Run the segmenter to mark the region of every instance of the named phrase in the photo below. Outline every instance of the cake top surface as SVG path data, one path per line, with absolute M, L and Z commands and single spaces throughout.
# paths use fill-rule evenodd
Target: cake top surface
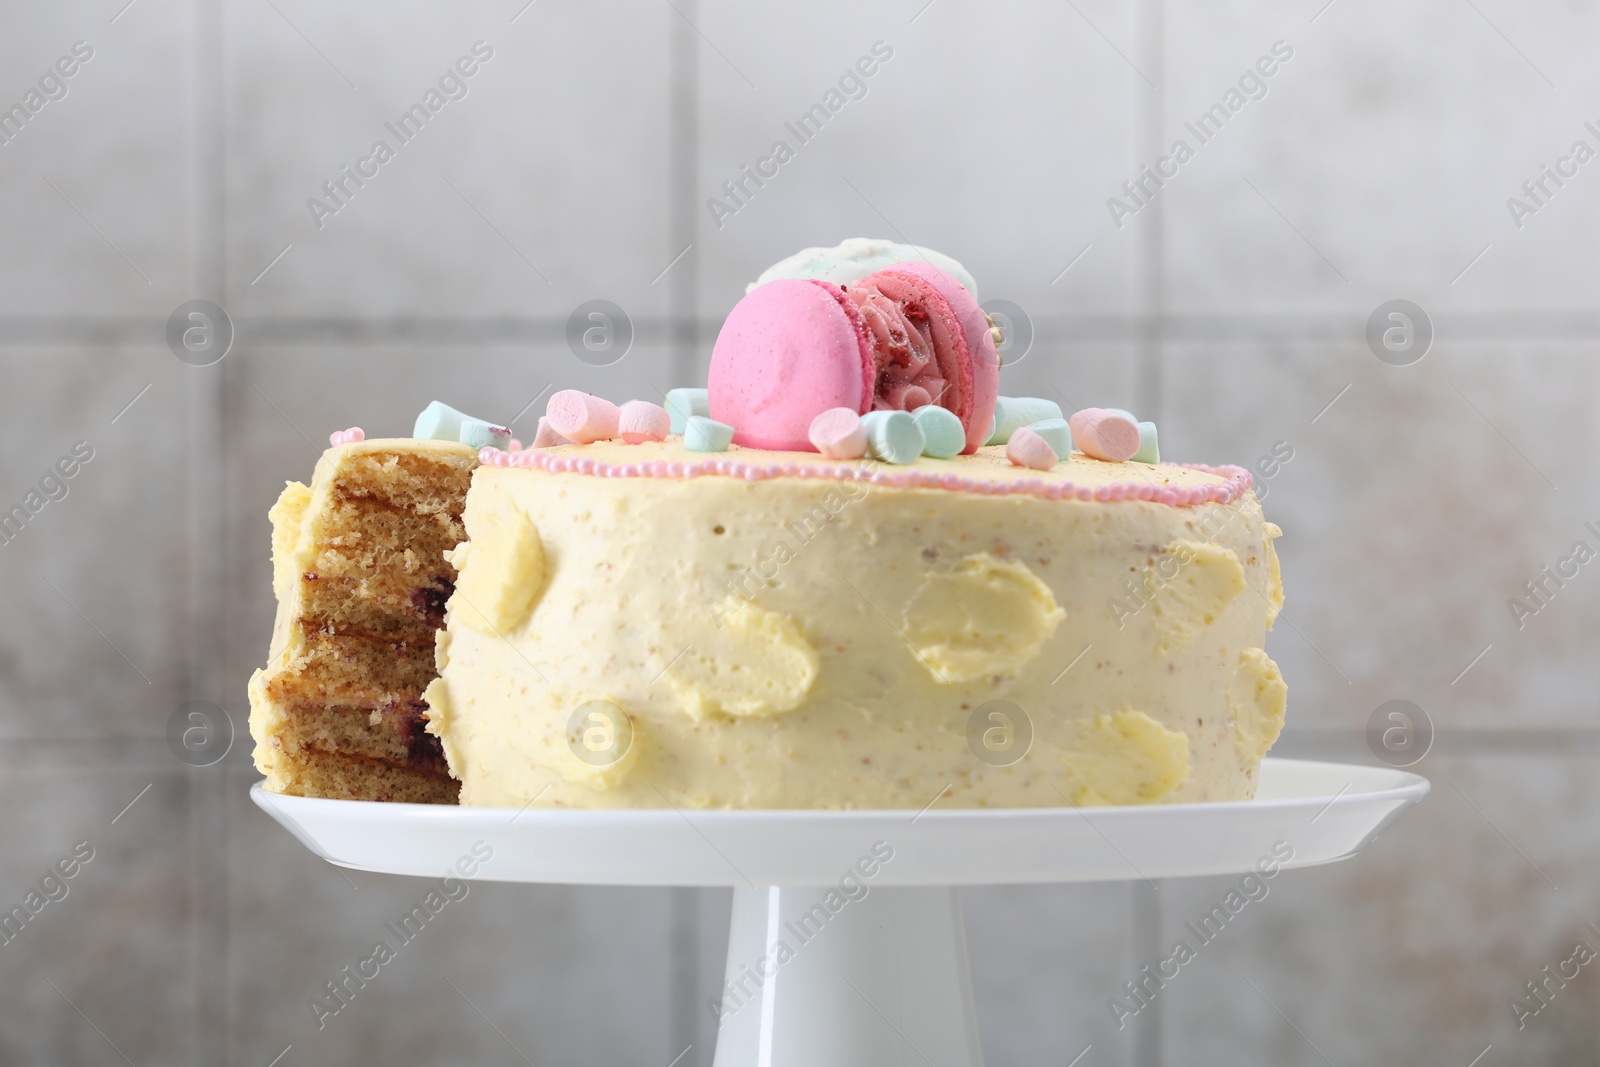
M 458 441 L 429 439 L 417 437 L 377 438 L 367 439 L 364 435 L 358 439 L 349 439 L 334 443 L 325 454 L 337 457 L 346 457 L 397 452 L 435 457 L 443 460 L 458 459 L 472 456 L 476 450 Z
M 752 481 L 772 479 L 807 479 L 868 482 L 881 486 L 934 489 L 1000 495 L 1019 493 L 1055 499 L 1101 500 L 1148 500 L 1173 506 L 1231 502 L 1249 490 L 1254 479 L 1244 468 L 1156 464 L 1112 464 L 1072 453 L 1046 471 L 1013 465 L 1000 445 L 985 447 L 972 454 L 941 458 L 924 456 L 909 464 L 891 465 L 871 460 L 830 460 L 814 452 L 771 451 L 731 445 L 723 452 L 710 454 L 686 448 L 681 437 L 671 436 L 662 441 L 629 444 L 611 440 L 512 452 L 485 447 L 478 457 L 483 465 L 612 478 L 662 478 L 729 477 Z
M 728 314 L 712 348 L 705 387 L 675 387 L 656 400 L 616 401 L 568 387 L 551 393 L 529 447 L 514 439 L 511 429 L 433 401 L 417 416 L 411 439 L 366 440 L 358 426 L 331 434 L 332 450 L 344 463 L 383 448 L 455 450 L 465 464 L 609 478 L 674 479 L 707 477 L 847 481 L 895 488 L 1086 501 L 1144 501 L 1177 507 L 1233 502 L 1251 491 L 1254 478 L 1244 467 L 1162 463 L 1158 427 L 1123 408 L 1088 407 L 1069 412 L 1049 397 L 1000 395 L 999 378 L 1007 330 L 975 298 L 975 283 L 958 262 L 929 249 L 879 240 L 851 239 L 834 248 L 807 248 L 767 270 Z

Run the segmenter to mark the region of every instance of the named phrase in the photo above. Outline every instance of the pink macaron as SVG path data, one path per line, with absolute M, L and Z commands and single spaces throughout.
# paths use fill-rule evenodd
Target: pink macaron
M 929 265 L 900 263 L 841 288 L 819 280 L 778 280 L 753 289 L 729 314 L 713 348 L 708 384 L 710 417 L 733 426 L 736 444 L 776 450 L 816 450 L 808 434 L 813 420 L 824 411 L 845 406 L 863 414 L 875 409 L 907 410 L 931 402 L 955 412 L 964 426 L 967 454 L 982 446 L 993 420 L 998 363 L 982 312 L 959 282 Z
M 814 451 L 808 435 L 814 417 L 829 408 L 848 407 L 864 414 L 870 407 L 874 354 L 861 314 L 838 286 L 818 280 L 781 279 L 762 285 L 739 301 L 724 323 L 713 348 L 708 377 L 708 402 L 711 419 L 734 427 L 734 444 L 781 451 Z

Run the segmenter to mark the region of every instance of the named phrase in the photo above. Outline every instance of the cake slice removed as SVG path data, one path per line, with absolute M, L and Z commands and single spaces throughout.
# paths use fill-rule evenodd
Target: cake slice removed
M 249 688 L 254 758 L 271 791 L 313 797 L 455 804 L 460 786 L 449 774 L 439 741 L 423 729 L 427 710 L 421 691 L 435 678 L 434 643 L 457 574 L 443 554 L 466 538 L 460 517 L 477 454 L 469 445 L 433 440 L 381 439 L 336 445 L 321 456 L 310 486 L 289 482 L 272 510 L 274 585 L 278 606 L 267 666 L 253 674 Z

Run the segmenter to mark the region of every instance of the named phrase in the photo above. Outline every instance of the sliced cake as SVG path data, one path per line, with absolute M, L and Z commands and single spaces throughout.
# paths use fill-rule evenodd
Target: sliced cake
M 477 456 L 470 446 L 449 441 L 396 439 L 345 442 L 328 449 L 317 465 L 310 486 L 289 482 L 272 510 L 274 583 L 278 606 L 267 666 L 253 674 L 249 689 L 255 761 L 272 791 L 313 797 L 455 803 L 460 785 L 450 777 L 438 740 L 423 729 L 428 709 L 421 692 L 435 678 L 434 643 L 457 574 L 444 555 L 466 536 L 459 517 Z
M 1162 463 L 1156 426 L 1120 408 L 1066 410 L 1049 398 L 999 395 L 1002 330 L 985 315 L 968 283 L 912 248 L 848 241 L 751 290 L 728 315 L 712 351 L 706 387 L 621 402 L 569 388 L 551 392 L 530 449 L 501 428 L 434 401 L 417 418 L 411 439 L 362 441 L 358 430 L 335 434 L 308 487 L 291 483 L 272 511 L 278 616 L 268 666 L 251 680 L 251 727 L 269 790 L 313 796 L 543 808 L 1008 808 L 1249 800 L 1285 718 L 1288 688 L 1264 646 L 1284 599 L 1274 539 L 1245 468 Z

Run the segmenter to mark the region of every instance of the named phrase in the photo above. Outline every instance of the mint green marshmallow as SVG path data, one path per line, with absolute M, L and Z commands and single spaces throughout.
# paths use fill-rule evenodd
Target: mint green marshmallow
M 511 431 L 507 428 L 495 426 L 481 419 L 466 417 L 462 422 L 458 432 L 458 440 L 476 449 L 491 447 L 500 450 L 505 450 L 510 447 Z
M 1139 422 L 1138 426 L 1140 434 L 1140 449 L 1132 458 L 1132 461 L 1153 464 L 1160 462 L 1159 455 L 1157 428 L 1153 422 Z
M 912 415 L 903 411 L 871 411 L 862 417 L 862 424 L 867 434 L 869 455 L 891 464 L 901 465 L 913 463 L 923 452 L 926 441 L 921 427 Z
M 923 454 L 936 458 L 948 458 L 959 454 L 966 445 L 965 430 L 958 416 L 946 408 L 936 405 L 925 405 L 912 412 L 913 419 L 924 434 Z
M 683 430 L 684 446 L 687 450 L 698 452 L 726 452 L 732 442 L 733 428 L 704 416 L 691 415 L 686 418 Z
M 670 433 L 675 434 L 684 434 L 687 421 L 691 416 L 709 417 L 708 391 L 703 388 L 675 388 L 667 392 L 664 405 L 669 414 L 670 422 Z
M 1048 399 L 1032 397 L 1018 398 L 997 396 L 994 428 L 985 444 L 992 445 L 1006 444 L 1017 429 L 1043 421 L 1063 418 L 1063 413 L 1060 405 Z
M 418 416 L 415 422 L 412 437 L 416 438 L 452 441 L 459 441 L 462 424 L 471 417 L 435 399 Z

